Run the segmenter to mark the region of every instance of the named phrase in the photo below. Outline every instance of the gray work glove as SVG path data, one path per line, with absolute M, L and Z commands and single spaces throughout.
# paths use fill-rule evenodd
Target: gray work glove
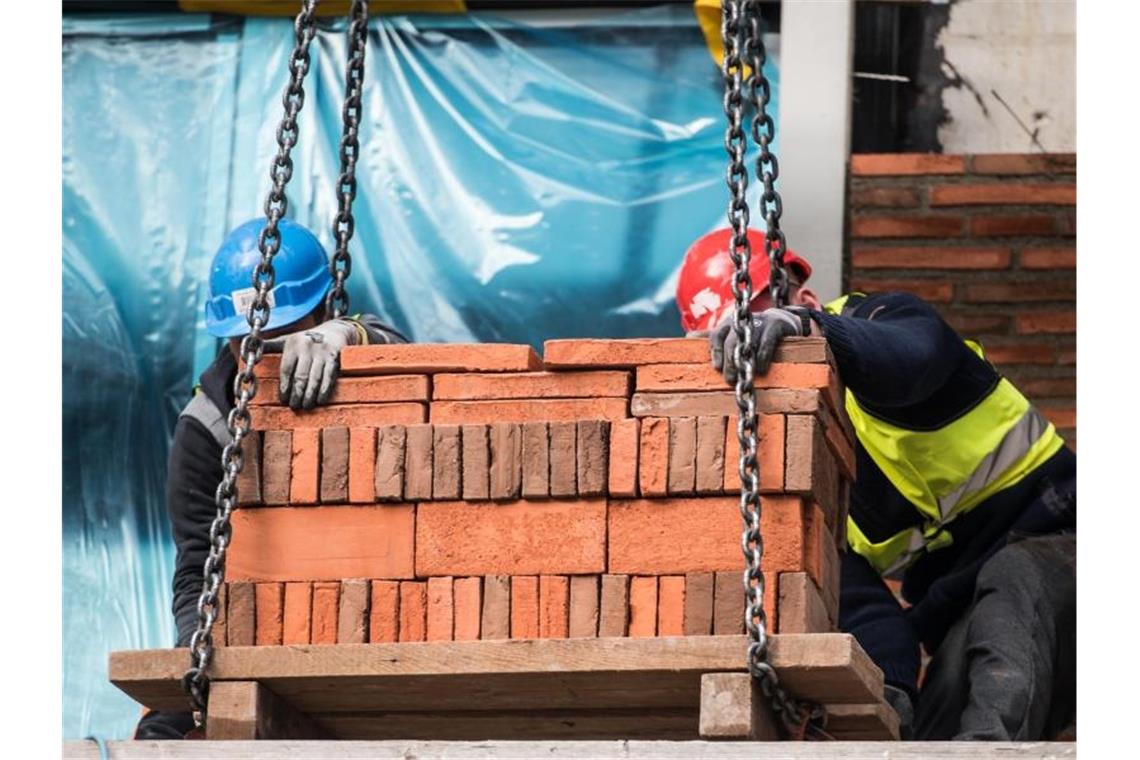
M 887 684 L 884 688 L 884 699 L 895 711 L 899 718 L 900 739 L 904 741 L 910 740 L 913 734 L 914 714 L 914 709 L 912 701 L 908 693 L 904 690 Z
M 770 308 L 752 316 L 752 340 L 754 348 L 754 367 L 756 374 L 762 375 L 767 372 L 779 341 L 786 337 L 806 336 L 811 334 L 811 320 L 808 309 L 798 306 L 790 306 L 782 308 Z M 738 338 L 733 328 L 733 319 L 730 314 L 709 336 L 713 368 L 722 373 L 728 384 L 736 385 L 737 373 L 733 357 Z
M 337 319 L 328 321 L 310 329 L 265 341 L 265 352 L 275 353 L 279 351 L 283 354 L 280 368 L 279 393 L 281 402 L 295 409 L 311 409 L 318 404 L 327 403 L 334 387 L 339 370 L 339 356 L 344 347 L 360 343 L 360 330 L 354 322 L 344 319 Z

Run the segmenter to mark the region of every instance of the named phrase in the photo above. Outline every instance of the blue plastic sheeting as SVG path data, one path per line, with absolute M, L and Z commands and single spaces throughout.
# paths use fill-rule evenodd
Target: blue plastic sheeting
M 669 7 L 591 19 L 579 13 L 539 25 L 489 17 L 388 17 L 373 20 L 368 53 L 352 276 L 349 285 L 354 308 L 379 314 L 417 341 L 495 341 L 532 343 L 555 337 L 669 335 L 680 332 L 673 294 L 680 256 L 694 238 L 723 224 L 726 200 L 720 78 L 689 8 Z M 108 651 L 171 645 L 170 587 L 173 559 L 164 504 L 165 463 L 173 424 L 195 380 L 218 348 L 203 328 L 206 264 L 227 230 L 258 213 L 264 201 L 292 35 L 290 20 L 155 15 L 64 19 L 64 735 L 127 737 L 139 708 L 105 681 Z M 313 228 L 331 251 L 345 52 L 342 23 L 323 26 L 315 41 L 290 194 L 290 215 Z

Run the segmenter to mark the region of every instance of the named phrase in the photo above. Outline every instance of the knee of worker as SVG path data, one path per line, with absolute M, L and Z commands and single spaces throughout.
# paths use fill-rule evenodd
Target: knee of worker
M 1047 592 L 1052 597 L 1075 592 L 1075 534 L 1060 534 L 1028 538 L 1011 543 L 1001 549 L 982 566 L 977 579 L 977 594 L 979 598 L 987 593 L 1002 592 L 1031 597 Z

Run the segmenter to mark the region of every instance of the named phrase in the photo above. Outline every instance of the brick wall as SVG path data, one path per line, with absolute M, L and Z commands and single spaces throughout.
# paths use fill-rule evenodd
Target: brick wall
M 1076 159 L 1074 154 L 1002 154 L 966 156 L 929 154 L 864 154 L 851 157 L 848 287 L 861 291 L 907 290 L 934 303 L 959 333 L 981 341 L 991 361 L 1035 402 L 1071 445 L 1076 447 L 1076 305 L 1075 301 Z

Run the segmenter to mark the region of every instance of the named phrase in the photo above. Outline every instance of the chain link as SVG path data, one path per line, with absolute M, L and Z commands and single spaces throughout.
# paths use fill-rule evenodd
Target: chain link
M 191 664 L 181 681 L 190 698 L 198 727 L 204 725 L 209 697 L 209 677 L 207 672 L 213 655 L 212 629 L 217 617 L 218 592 L 224 579 L 225 558 L 231 532 L 230 518 L 238 496 L 236 480 L 243 466 L 242 444 L 251 427 L 249 405 L 258 388 L 253 369 L 262 356 L 263 346 L 262 331 L 269 320 L 270 308 L 268 297 L 274 285 L 275 275 L 272 260 L 280 248 L 278 225 L 287 210 L 286 186 L 294 172 L 290 153 L 298 138 L 297 117 L 303 106 L 305 97 L 303 83 L 310 66 L 309 48 L 315 34 L 314 16 L 318 0 L 304 0 L 294 23 L 294 48 L 289 60 L 290 78 L 283 96 L 284 115 L 276 133 L 278 148 L 270 169 L 272 185 L 264 206 L 267 223 L 257 239 L 261 258 L 251 277 L 257 295 L 246 313 L 251 332 L 242 340 L 240 351 L 244 364 L 236 374 L 233 388 L 235 405 L 226 419 L 232 441 L 224 447 L 221 460 L 224 475 L 215 492 L 216 513 L 209 530 L 210 548 L 203 569 L 203 586 L 197 604 L 197 627 L 190 641 Z
M 326 298 L 326 310 L 332 318 L 340 318 L 349 312 L 349 298 L 344 286 L 351 272 L 351 260 L 348 250 L 349 241 L 353 238 L 355 223 L 351 207 L 357 192 L 355 171 L 359 153 L 359 127 L 362 108 L 362 89 L 365 72 L 364 67 L 368 33 L 368 0 L 353 0 L 350 12 L 351 21 L 348 32 L 348 54 L 345 72 L 345 98 L 342 110 L 343 129 L 339 147 L 340 171 L 337 183 L 338 211 L 332 229 L 338 245 L 329 266 L 334 282 Z
M 772 292 L 775 298 L 782 288 L 786 298 L 787 280 L 782 268 L 783 236 L 778 230 L 779 198 L 773 187 L 777 173 L 775 157 L 768 151 L 775 127 L 765 109 L 769 96 L 769 85 L 761 70 L 765 55 L 760 36 L 759 10 L 755 0 L 722 0 L 722 40 L 724 48 L 722 71 L 725 89 L 723 105 L 726 118 L 725 147 L 730 160 L 725 178 L 731 195 L 726 214 L 732 230 L 729 254 L 735 269 L 732 285 L 735 303 L 733 326 L 737 339 L 732 359 L 737 372 L 735 394 L 738 410 L 737 434 L 740 445 L 739 475 L 741 479 L 740 510 L 743 522 L 741 546 L 745 561 L 743 576 L 745 627 L 750 639 L 746 664 L 788 732 L 801 735 L 809 721 L 823 714 L 791 698 L 780 685 L 778 675 L 767 660 L 768 644 L 764 606 L 765 579 L 761 567 L 764 546 L 760 529 L 761 509 L 759 494 L 757 415 L 754 384 L 754 357 L 753 328 L 750 309 L 753 292 L 749 267 L 752 253 L 748 237 L 749 211 L 747 200 L 748 173 L 745 161 L 747 141 L 743 126 L 745 65 L 740 52 L 743 44 L 750 71 L 747 78 L 748 99 L 755 109 L 751 130 L 761 147 L 761 162 L 757 165 L 765 186 L 763 199 L 769 231 L 774 229 L 779 243 L 767 247 L 773 266 Z

